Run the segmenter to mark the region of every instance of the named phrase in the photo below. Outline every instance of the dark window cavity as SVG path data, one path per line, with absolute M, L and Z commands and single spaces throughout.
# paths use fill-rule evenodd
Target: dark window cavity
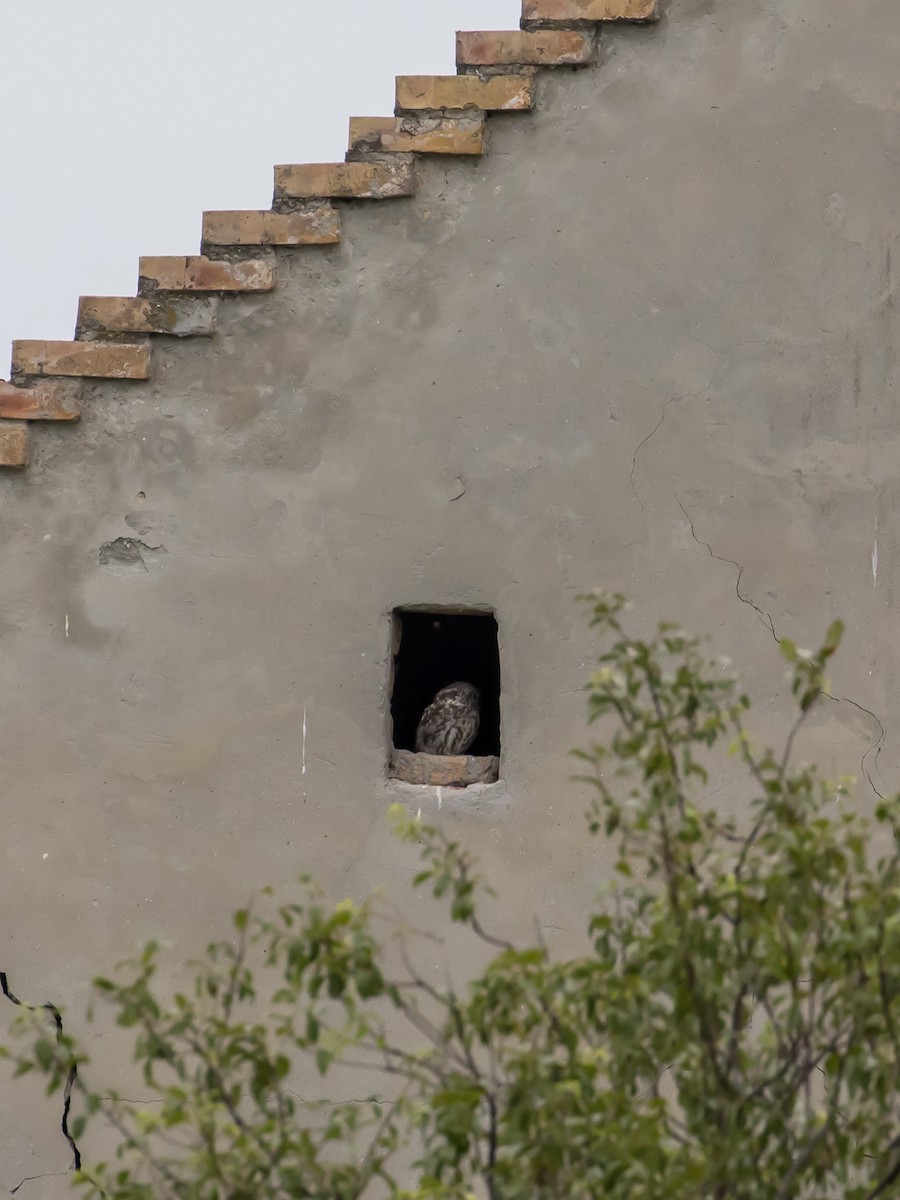
M 394 750 L 414 751 L 416 730 L 423 711 L 443 686 L 460 681 L 476 684 L 481 694 L 480 728 L 474 743 L 466 753 L 477 756 L 500 756 L 500 669 L 497 620 L 490 611 L 395 609 L 392 618 L 392 650 L 391 711 Z

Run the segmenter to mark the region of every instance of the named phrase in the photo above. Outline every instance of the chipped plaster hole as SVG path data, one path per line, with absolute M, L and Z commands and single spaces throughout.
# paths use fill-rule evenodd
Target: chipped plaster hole
M 129 569 L 148 570 L 148 565 L 158 556 L 167 553 L 163 545 L 152 547 L 141 540 L 129 537 L 120 537 L 101 545 L 99 551 L 99 565 Z

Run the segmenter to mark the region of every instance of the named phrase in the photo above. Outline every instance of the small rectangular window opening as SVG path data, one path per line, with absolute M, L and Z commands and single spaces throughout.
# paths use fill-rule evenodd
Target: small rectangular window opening
M 392 615 L 392 665 L 390 687 L 391 744 L 390 755 L 390 776 L 412 783 L 458 786 L 479 782 L 495 782 L 499 776 L 500 736 L 500 669 L 497 619 L 492 612 L 437 608 L 396 608 Z M 473 741 L 461 754 L 416 752 L 416 734 L 423 714 L 441 689 L 457 683 L 472 684 L 478 689 L 479 725 Z

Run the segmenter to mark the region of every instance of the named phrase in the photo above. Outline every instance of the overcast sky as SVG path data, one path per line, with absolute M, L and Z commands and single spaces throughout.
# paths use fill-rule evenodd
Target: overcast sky
M 4 48 L 0 110 L 0 379 L 8 375 L 10 342 L 15 338 L 71 339 L 79 294 L 134 295 L 140 254 L 197 254 L 203 209 L 270 207 L 274 163 L 342 160 L 350 115 L 388 115 L 392 111 L 394 74 L 454 73 L 454 29 L 515 29 L 520 13 L 520 0 L 239 0 L 155 0 L 153 5 L 126 4 L 117 0 L 0 0 L 0 44 Z

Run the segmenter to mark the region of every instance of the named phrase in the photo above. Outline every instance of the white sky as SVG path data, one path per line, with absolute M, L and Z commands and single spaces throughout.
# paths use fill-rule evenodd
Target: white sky
M 0 46 L 3 50 L 0 149 L 0 379 L 8 376 L 10 342 L 15 338 L 66 339 L 73 337 L 78 295 L 134 295 L 140 254 L 197 254 L 203 209 L 270 207 L 273 164 L 342 160 L 350 115 L 390 115 L 395 74 L 454 73 L 454 30 L 517 28 L 520 0 L 243 0 L 155 0 L 151 6 L 112 0 L 0 0 Z

